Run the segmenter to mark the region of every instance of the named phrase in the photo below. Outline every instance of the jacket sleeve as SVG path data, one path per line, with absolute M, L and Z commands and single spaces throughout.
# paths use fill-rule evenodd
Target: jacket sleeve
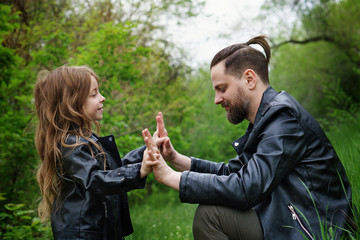
M 88 145 L 84 144 L 68 150 L 63 156 L 63 166 L 65 174 L 65 177 L 70 178 L 83 188 L 91 192 L 102 195 L 111 195 L 136 189 L 145 187 L 146 178 L 140 180 L 140 171 L 141 163 L 134 160 L 141 156 L 142 160 L 142 152 L 138 150 L 128 156 L 124 161 L 130 164 L 127 164 L 112 170 L 103 170 L 103 162 L 98 160 L 92 156 Z M 135 163 L 129 163 L 134 161 Z
M 242 164 L 241 164 L 238 158 L 231 159 L 229 162 L 231 162 L 231 167 L 222 162 L 214 162 L 197 158 L 193 157 L 189 157 L 191 158 L 191 166 L 190 171 L 202 173 L 210 173 L 220 175 L 226 175 L 230 174 L 230 171 L 234 171 L 234 169 L 240 170 L 240 168 L 244 165 Z
M 221 205 L 242 209 L 247 209 L 253 207 L 263 199 L 268 196 L 285 175 L 289 173 L 298 161 L 303 155 L 306 150 L 306 144 L 304 136 L 304 132 L 297 118 L 289 111 L 280 111 L 276 113 L 268 113 L 272 117 L 258 125 L 263 129 L 253 129 L 253 136 L 250 137 L 248 144 L 252 144 L 256 147 L 247 164 L 237 171 L 230 171 L 237 168 L 219 163 L 218 164 L 202 163 L 195 160 L 194 164 L 206 166 L 210 169 L 216 169 L 209 173 L 189 171 L 182 172 L 180 183 L 180 198 L 181 202 Z M 226 175 L 221 175 L 225 173 L 229 173 Z
M 146 146 L 143 146 L 139 148 L 131 151 L 124 156 L 121 161 L 122 161 L 122 165 L 125 165 L 137 163 L 141 163 L 143 158 L 143 154 L 146 148 Z

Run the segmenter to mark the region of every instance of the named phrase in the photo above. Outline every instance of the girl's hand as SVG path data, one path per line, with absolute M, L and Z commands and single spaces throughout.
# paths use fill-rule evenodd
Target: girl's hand
M 159 163 L 158 162 L 156 159 L 160 154 L 160 153 L 149 155 L 148 150 L 147 148 L 144 152 L 143 157 L 142 164 L 140 170 L 140 177 L 141 179 L 145 177 L 152 172 L 152 167 Z M 154 157 L 155 160 L 154 160 L 150 157 Z
M 157 162 L 157 164 L 153 165 L 153 170 L 155 177 L 158 182 L 166 185 L 175 189 L 175 190 L 179 190 L 179 186 L 181 174 L 178 172 L 176 172 L 171 168 L 167 165 L 161 154 L 155 154 L 150 150 L 149 149 L 148 154 L 150 158 L 153 162 Z M 147 136 L 144 140 L 147 146 L 150 144 L 148 139 Z
M 165 161 L 159 151 L 149 131 L 146 128 L 143 132 L 144 141 L 147 147 L 147 149 L 144 153 L 145 164 L 151 165 L 155 176 L 156 180 L 160 183 L 164 184 L 177 190 L 179 190 L 179 185 L 180 181 L 181 173 L 175 171 L 167 165 Z M 161 138 L 157 141 L 164 141 L 169 138 L 165 138 Z
M 152 161 L 156 161 L 158 162 L 155 166 L 154 164 L 153 170 L 156 180 L 160 183 L 164 184 L 167 182 L 166 180 L 173 170 L 167 165 L 165 161 L 162 157 L 161 154 L 155 154 L 151 152 L 153 151 L 149 151 L 150 158 L 154 160 Z
M 143 178 L 152 172 L 152 167 L 158 164 L 157 157 L 159 157 L 160 153 L 160 152 L 157 147 L 151 136 L 150 131 L 149 133 L 148 129 L 144 129 L 142 132 L 143 137 L 147 139 L 145 142 L 147 147 L 144 152 L 143 157 L 142 165 L 140 171 L 140 177 Z M 153 154 L 149 155 L 149 150 Z

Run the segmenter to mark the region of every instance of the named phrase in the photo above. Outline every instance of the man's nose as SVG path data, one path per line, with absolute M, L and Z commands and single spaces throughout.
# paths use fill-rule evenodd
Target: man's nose
M 215 103 L 216 105 L 221 104 L 221 103 L 223 100 L 222 96 L 220 94 L 216 93 L 215 96 Z

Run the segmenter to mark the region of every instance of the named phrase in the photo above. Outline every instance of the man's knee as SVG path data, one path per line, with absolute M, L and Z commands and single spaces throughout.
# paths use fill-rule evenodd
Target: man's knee
M 199 205 L 196 210 L 194 217 L 193 226 L 193 231 L 200 231 L 204 230 L 204 227 L 210 225 L 209 222 L 213 222 L 213 211 L 214 206 L 208 205 Z
M 203 224 L 205 223 L 214 222 L 214 218 L 216 214 L 216 206 L 210 205 L 199 205 L 196 210 L 194 217 L 194 221 L 193 225 Z
M 212 239 L 211 237 L 217 234 L 218 230 L 217 228 L 218 224 L 216 219 L 218 219 L 217 214 L 216 206 L 210 205 L 199 205 L 196 210 L 194 217 L 193 226 L 193 231 L 194 239 Z
M 196 211 L 194 216 L 193 229 L 194 239 L 262 239 L 262 231 L 260 223 L 257 215 L 255 211 L 251 210 L 243 211 L 221 206 L 211 205 L 199 205 Z

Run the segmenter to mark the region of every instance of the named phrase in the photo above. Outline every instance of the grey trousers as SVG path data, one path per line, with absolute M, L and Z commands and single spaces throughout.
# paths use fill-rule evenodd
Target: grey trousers
M 208 205 L 199 205 L 195 213 L 193 224 L 193 232 L 194 240 L 263 240 L 263 235 L 262 228 L 257 215 L 255 211 L 251 209 L 244 211 L 239 210 L 222 206 Z

